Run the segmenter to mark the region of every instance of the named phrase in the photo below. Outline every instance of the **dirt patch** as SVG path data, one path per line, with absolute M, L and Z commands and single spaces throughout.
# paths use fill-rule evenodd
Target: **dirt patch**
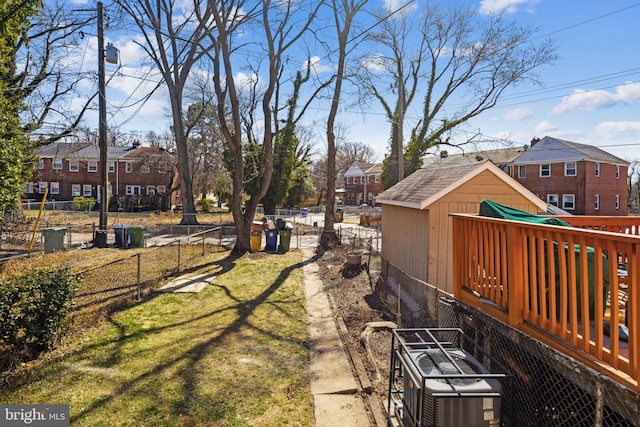
M 363 334 L 367 326 L 373 322 L 395 321 L 393 315 L 375 291 L 380 269 L 380 260 L 378 255 L 370 255 L 367 251 L 362 251 L 362 263 L 354 265 L 347 262 L 347 250 L 336 249 L 326 252 L 318 259 L 319 275 L 323 282 L 325 291 L 329 296 L 334 316 L 343 320 L 347 330 L 346 336 L 342 336 L 343 343 L 348 349 L 350 353 L 358 356 L 365 368 L 372 386 L 372 394 L 376 395 L 380 404 L 386 404 L 388 384 L 391 343 L 391 333 L 389 329 L 375 328 L 367 334 Z

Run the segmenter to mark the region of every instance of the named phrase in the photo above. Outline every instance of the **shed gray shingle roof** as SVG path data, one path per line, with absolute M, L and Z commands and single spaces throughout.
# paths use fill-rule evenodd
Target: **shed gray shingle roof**
M 482 163 L 478 162 L 451 166 L 448 164 L 433 164 L 418 170 L 395 185 L 381 193 L 377 196 L 376 200 L 382 200 L 413 203 L 419 203 L 432 196 L 460 179 L 477 168 Z

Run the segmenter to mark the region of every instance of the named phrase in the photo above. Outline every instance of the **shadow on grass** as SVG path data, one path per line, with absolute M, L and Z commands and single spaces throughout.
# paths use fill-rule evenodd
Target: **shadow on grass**
M 224 311 L 234 310 L 237 314 L 236 318 L 215 336 L 170 359 L 166 359 L 148 372 L 122 384 L 119 388 L 110 395 L 97 400 L 90 406 L 85 407 L 78 413 L 71 417 L 71 423 L 86 422 L 91 414 L 104 405 L 135 389 L 137 385 L 147 379 L 162 375 L 167 370 L 173 368 L 178 364 L 184 364 L 185 368 L 179 373 L 180 377 L 184 382 L 182 399 L 174 405 L 174 415 L 189 414 L 189 408 L 197 398 L 197 391 L 200 374 L 197 369 L 190 369 L 199 363 L 206 356 L 214 352 L 219 345 L 223 343 L 226 337 L 238 332 L 244 327 L 248 326 L 275 339 L 293 342 L 307 348 L 306 340 L 302 342 L 261 329 L 251 324 L 249 317 L 273 295 L 283 284 L 292 272 L 317 259 L 317 257 L 301 261 L 282 270 L 274 281 L 256 297 L 249 300 L 242 300 L 234 296 L 232 291 L 225 287 L 218 285 L 233 302 L 233 304 L 215 311 L 210 312 L 196 318 L 155 329 L 138 332 L 125 336 L 126 332 L 122 326 L 111 320 L 119 331 L 120 336 L 114 341 L 118 345 L 113 351 L 115 356 L 126 342 L 141 335 L 154 334 L 159 333 L 166 329 L 187 325 L 211 317 Z M 219 266 L 221 270 L 214 273 L 219 276 L 229 272 L 236 266 L 237 258 L 231 255 L 210 264 Z M 113 357 L 109 362 L 116 362 L 118 357 Z M 290 316 L 278 307 L 285 315 Z M 106 345 L 103 341 L 100 345 Z

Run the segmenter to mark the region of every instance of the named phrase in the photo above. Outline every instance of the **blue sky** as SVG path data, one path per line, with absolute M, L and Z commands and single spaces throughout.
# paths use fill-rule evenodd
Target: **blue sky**
M 640 28 L 640 3 L 635 1 L 565 0 L 487 0 L 480 2 L 480 9 L 506 7 L 514 20 L 540 28 L 540 34 L 548 34 L 556 40 L 560 57 L 554 65 L 542 67 L 539 71 L 546 88 L 516 88 L 510 91 L 498 106 L 472 122 L 485 134 L 496 136 L 509 135 L 509 139 L 526 143 L 534 136 L 551 136 L 600 147 L 613 154 L 628 160 L 640 160 Z
M 528 144 L 533 137 L 549 136 L 597 146 L 626 160 L 640 160 L 640 1 L 568 0 L 485 0 L 469 2 L 481 13 L 504 9 L 512 20 L 538 28 L 540 36 L 549 35 L 556 41 L 560 58 L 552 65 L 542 67 L 537 70 L 545 87 L 526 86 L 509 89 L 496 107 L 471 120 L 467 127 L 470 131 L 480 131 L 485 139 L 505 138 L 517 145 Z M 358 139 L 366 142 L 373 141 L 377 152 L 385 153 L 388 128 L 374 118 L 368 121 Z M 488 143 L 487 147 L 496 148 L 501 145 Z M 413 115 L 409 112 L 406 120 L 411 121 Z
M 549 136 L 597 146 L 626 160 L 640 160 L 640 2 L 623 0 L 466 0 L 465 4 L 472 6 L 480 13 L 503 10 L 518 23 L 539 28 L 539 36 L 548 35 L 555 39 L 560 58 L 552 65 L 542 67 L 537 70 L 545 87 L 522 86 L 508 90 L 498 105 L 469 122 L 466 128 L 483 133 L 485 139 L 506 138 L 516 146 L 528 144 L 533 137 Z M 161 89 L 142 106 L 138 104 L 128 109 L 119 108 L 144 97 L 155 83 L 154 71 L 141 65 L 143 53 L 131 40 L 136 34 L 111 33 L 107 29 L 106 38 L 120 49 L 121 68 L 118 76 L 109 83 L 107 93 L 110 127 L 118 127 L 121 132 L 166 132 L 170 124 L 167 97 Z M 372 108 L 365 114 L 342 110 L 339 121 L 349 127 L 349 139 L 370 144 L 381 161 L 388 148 L 389 125 L 373 103 Z M 82 60 L 84 68 L 91 68 L 97 61 L 95 54 L 95 37 L 90 37 Z M 374 7 L 393 7 L 401 4 L 403 0 L 371 0 Z M 418 115 L 410 110 L 407 114 L 407 123 L 417 120 Z M 486 148 L 497 148 L 495 144 L 488 143 Z M 145 76 L 143 80 L 131 76 Z M 321 114 L 313 118 L 321 121 Z M 84 90 L 92 90 L 89 84 Z

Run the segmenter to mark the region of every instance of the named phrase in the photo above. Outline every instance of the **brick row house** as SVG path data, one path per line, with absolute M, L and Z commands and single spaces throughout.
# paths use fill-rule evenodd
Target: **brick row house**
M 362 162 L 354 162 L 344 174 L 344 187 L 335 191 L 342 196 L 344 205 L 357 206 L 364 204 L 375 206 L 375 197 L 382 192 L 381 176 L 382 172 L 382 164 L 373 164 Z
M 513 161 L 510 173 L 513 178 L 549 204 L 560 208 L 572 214 L 580 215 L 627 216 L 627 171 L 629 163 L 599 148 L 546 136 L 542 139 L 534 138 L 530 146 Z
M 432 156 L 424 159 L 424 168 L 436 166 L 456 167 L 490 160 L 526 188 L 548 204 L 560 208 L 570 214 L 579 215 L 624 216 L 628 214 L 627 176 L 629 163 L 599 148 L 546 136 L 542 139 L 534 138 L 530 145 L 501 149 L 449 155 L 446 151 L 442 151 L 439 156 Z M 550 209 L 556 213 L 561 211 Z
M 131 146 L 109 146 L 107 154 L 108 174 L 108 193 L 110 197 L 110 210 L 127 210 L 132 208 L 132 204 L 142 205 L 157 204 L 162 198 L 165 205 L 179 205 L 179 192 L 169 191 L 177 185 L 178 179 L 174 156 L 164 149 L 152 147 L 143 147 L 136 143 Z M 48 200 L 71 201 L 75 197 L 83 196 L 99 200 L 101 190 L 99 165 L 100 161 L 99 146 L 88 143 L 77 143 L 59 142 L 38 148 L 36 155 L 39 159 L 31 181 L 27 183 L 23 196 L 27 199 L 41 200 L 48 187 Z

